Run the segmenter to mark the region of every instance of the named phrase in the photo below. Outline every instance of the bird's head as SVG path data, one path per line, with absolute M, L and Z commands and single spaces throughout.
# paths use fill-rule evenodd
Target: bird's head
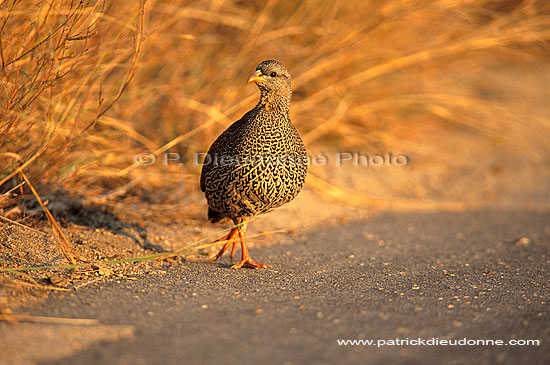
M 261 98 L 260 102 L 264 101 L 273 104 L 283 103 L 288 107 L 292 91 L 291 90 L 291 77 L 289 73 L 283 65 L 277 61 L 273 60 L 267 60 L 262 62 L 257 66 L 255 71 L 248 79 L 248 83 L 256 83 L 261 93 Z

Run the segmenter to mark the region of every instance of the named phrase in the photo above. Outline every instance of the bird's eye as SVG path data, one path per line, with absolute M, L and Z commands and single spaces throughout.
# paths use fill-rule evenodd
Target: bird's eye
M 277 73 L 275 72 L 273 72 L 269 75 L 272 77 L 276 77 L 277 75 Z

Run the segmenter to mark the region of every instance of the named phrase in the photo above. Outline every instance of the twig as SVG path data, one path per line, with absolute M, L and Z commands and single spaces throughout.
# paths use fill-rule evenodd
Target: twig
M 0 219 L 2 219 L 11 223 L 19 226 L 26 229 L 39 233 L 43 235 L 47 235 L 46 233 L 35 229 L 24 225 L 18 222 L 12 220 L 8 218 L 1 216 L 0 215 Z
M 79 289 L 90 284 L 92 284 L 99 281 L 103 279 L 104 278 L 100 278 L 93 280 L 83 283 L 79 285 L 75 286 L 74 287 L 75 291 L 77 289 Z
M 133 60 L 125 79 L 121 85 L 117 94 L 105 108 L 100 112 L 97 115 L 91 122 L 83 131 L 86 131 L 93 127 L 96 123 L 98 119 L 104 115 L 107 111 L 111 109 L 114 104 L 118 101 L 133 78 L 135 74 L 135 71 L 138 59 L 141 52 L 141 48 L 143 43 L 144 26 L 145 10 L 145 6 L 146 0 L 141 0 L 139 18 L 136 37 Z
M 100 324 L 99 320 L 95 319 L 69 318 L 39 316 L 19 314 L 0 314 L 0 321 L 21 322 L 45 323 L 50 324 L 57 324 L 80 325 L 96 325 Z
M 17 169 L 12 172 L 7 176 L 1 180 L 0 181 L 0 186 L 2 185 L 11 178 L 21 172 L 32 162 L 37 158 L 46 150 L 46 146 L 42 146 L 35 154 L 24 163 L 20 165 Z
M 52 227 L 53 232 L 59 247 L 63 254 L 66 258 L 71 264 L 76 264 L 76 260 L 72 251 L 70 248 L 68 241 L 55 219 L 51 213 L 44 204 L 42 200 L 37 192 L 26 176 L 22 170 L 21 175 L 26 182 L 35 197 L 45 213 Z
M 38 289 L 47 290 L 67 291 L 71 291 L 70 289 L 57 287 L 44 285 L 30 283 L 19 281 L 16 283 L 5 283 L 4 285 L 15 287 L 19 285 L 21 285 L 33 287 Z

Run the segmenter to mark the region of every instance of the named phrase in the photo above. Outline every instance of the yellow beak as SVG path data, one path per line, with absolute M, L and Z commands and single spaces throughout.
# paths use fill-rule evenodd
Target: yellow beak
M 262 81 L 267 81 L 262 77 L 261 76 L 262 74 L 260 70 L 257 70 L 248 78 L 247 83 L 257 82 Z

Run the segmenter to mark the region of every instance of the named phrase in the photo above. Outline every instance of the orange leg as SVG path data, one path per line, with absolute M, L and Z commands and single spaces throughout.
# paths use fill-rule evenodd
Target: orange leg
M 245 237 L 247 225 L 246 223 L 238 228 L 238 232 L 241 244 L 242 255 L 242 259 L 239 263 L 232 266 L 231 269 L 235 269 L 243 267 L 250 268 L 271 268 L 271 266 L 266 264 L 260 264 L 252 260 L 246 246 L 246 237 Z
M 212 258 L 207 261 L 211 262 L 215 261 L 225 253 L 231 243 L 233 245 L 231 253 L 231 259 L 233 258 L 236 247 L 236 241 L 235 239 L 238 233 L 238 232 L 237 228 L 233 228 L 227 235 L 211 243 L 226 241 L 224 245 L 220 251 Z
M 236 247 L 236 241 L 233 241 L 233 244 L 232 249 L 230 255 L 230 262 L 233 263 L 233 259 L 235 254 L 236 249 L 237 245 Z

